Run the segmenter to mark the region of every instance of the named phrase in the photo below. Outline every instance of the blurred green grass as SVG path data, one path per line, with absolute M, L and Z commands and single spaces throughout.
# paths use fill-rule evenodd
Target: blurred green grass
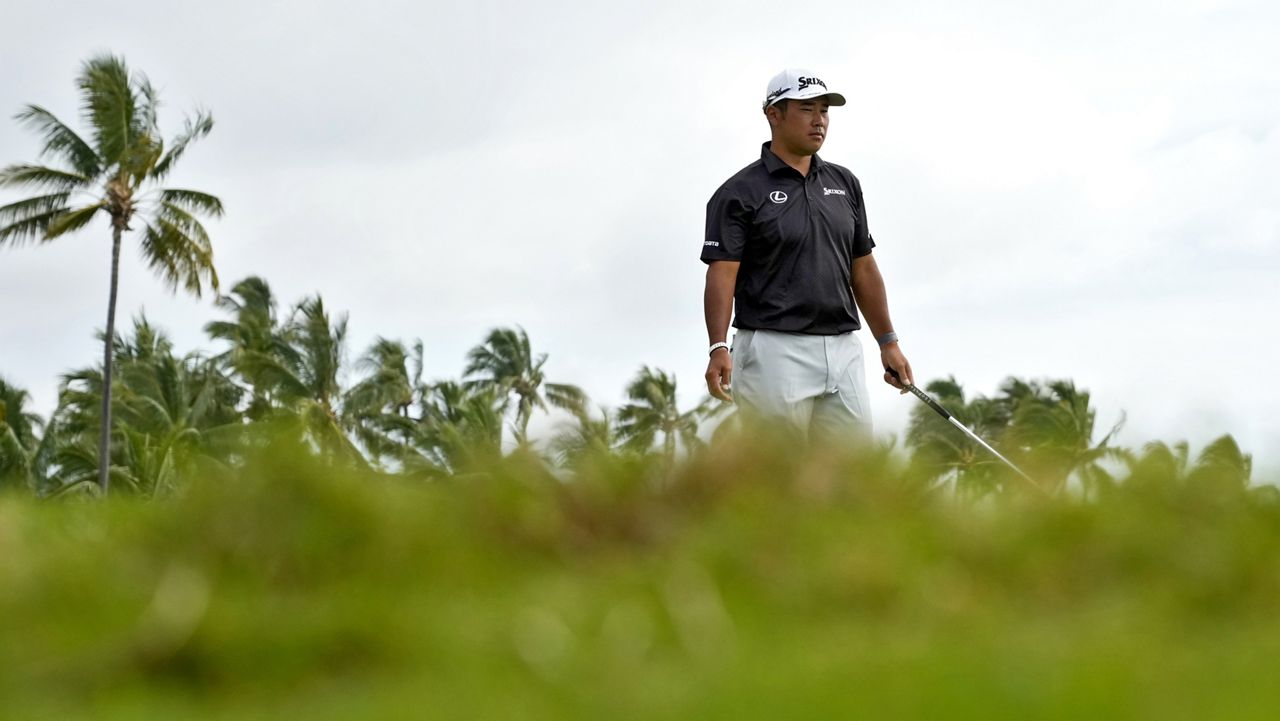
M 766 437 L 723 442 L 672 469 L 643 459 L 603 455 L 562 479 L 518 452 L 462 478 L 425 483 L 368 472 L 333 469 L 280 449 L 190 485 L 173 498 L 41 501 L 17 494 L 0 500 L 0 717 L 7 718 L 617 719 L 969 718 L 1272 719 L 1280 706 L 1273 670 L 1280 646 L 1280 507 L 1273 493 L 1221 484 L 1136 479 L 1094 501 L 1005 493 L 974 502 L 936 491 L 884 449 L 849 455 L 793 452 Z

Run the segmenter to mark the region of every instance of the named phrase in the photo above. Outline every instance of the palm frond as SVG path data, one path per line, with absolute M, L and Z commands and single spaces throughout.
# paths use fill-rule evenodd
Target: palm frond
M 66 210 L 66 206 L 71 194 L 67 192 L 60 192 L 25 199 L 0 207 L 0 227 L 35 216 L 55 211 L 61 212 Z
M 77 209 L 64 212 L 52 219 L 45 230 L 45 240 L 52 240 L 66 233 L 75 231 L 83 227 L 91 221 L 95 214 L 107 206 L 106 200 Z
M 1119 419 L 1115 425 L 1109 430 L 1103 438 L 1096 446 L 1096 448 L 1105 449 L 1110 447 L 1110 443 L 1115 436 L 1121 431 L 1127 420 L 1127 414 L 1123 411 L 1121 411 Z
M 43 145 L 41 157 L 57 157 L 66 160 L 75 171 L 81 175 L 89 178 L 96 177 L 101 171 L 101 162 L 92 147 L 48 110 L 36 105 L 29 105 L 15 117 L 21 123 L 30 127 L 42 135 Z
M 145 76 L 139 75 L 135 83 L 140 99 L 137 116 L 138 128 L 143 131 L 155 134 L 158 129 L 157 120 L 157 109 L 159 105 L 158 95 L 153 86 Z
M 48 167 L 29 164 L 14 164 L 0 171 L 0 187 L 27 187 L 58 192 L 64 192 L 82 188 L 92 183 L 92 178 L 82 174 Z
M 0 225 L 0 247 L 7 243 L 17 246 L 29 241 L 38 239 L 42 242 L 49 240 L 45 235 L 45 231 L 51 222 L 60 215 L 68 211 L 67 207 L 57 207 L 41 212 L 35 212 L 7 225 Z
M 327 413 L 333 412 L 333 404 L 339 399 L 341 388 L 338 378 L 346 357 L 346 337 L 347 319 L 345 314 L 332 323 L 320 296 L 316 295 L 305 299 L 296 306 L 283 332 L 286 346 L 270 354 L 276 358 L 276 370 L 268 361 L 261 370 L 276 373 L 284 370 L 288 375 L 272 379 L 289 384 L 280 387 L 286 398 L 295 402 L 308 398 L 322 405 Z
M 221 202 L 216 196 L 197 191 L 184 189 L 164 189 L 160 191 L 161 203 L 185 210 L 190 213 L 201 213 L 213 217 L 221 217 L 225 211 Z
M 295 350 L 286 356 L 281 354 L 249 351 L 242 354 L 238 360 L 240 373 L 256 385 L 270 390 L 282 399 L 294 403 L 311 397 L 311 389 L 307 379 L 295 369 L 302 364 Z
M 146 225 L 141 238 L 141 250 L 149 265 L 175 290 L 181 286 L 199 298 L 206 281 L 216 293 L 219 286 L 208 236 L 201 224 L 189 214 L 173 206 L 164 206 L 162 213 Z
M 410 373 L 410 380 L 412 385 L 416 388 L 421 385 L 421 380 L 424 370 L 425 363 L 424 352 L 424 345 L 422 339 L 416 339 L 412 348 L 412 369 Z
M 123 59 L 110 55 L 100 55 L 89 60 L 84 64 L 78 83 L 82 96 L 82 111 L 86 120 L 94 130 L 95 142 L 98 155 L 105 165 L 119 164 L 127 160 L 126 155 L 131 149 L 138 126 L 138 102 L 130 81 L 129 72 Z
M 7 382 L 4 378 L 0 376 L 0 424 L 8 424 L 14 431 L 19 441 L 26 447 L 35 447 L 37 431 L 45 426 L 44 420 L 37 414 L 28 410 L 27 407 L 31 400 L 29 392 Z
M 159 160 L 152 171 L 151 175 L 158 180 L 166 177 L 176 163 L 182 156 L 192 142 L 209 134 L 213 126 L 213 117 L 206 111 L 199 111 L 195 118 L 187 118 L 185 130 L 175 138 L 169 149 Z
M 66 483 L 49 492 L 48 497 L 55 498 L 76 493 L 96 497 L 101 496 L 101 491 L 96 478 L 82 479 Z
M 580 387 L 570 384 L 546 383 L 545 388 L 546 399 L 552 406 L 575 413 L 585 413 L 589 400 L 588 396 Z

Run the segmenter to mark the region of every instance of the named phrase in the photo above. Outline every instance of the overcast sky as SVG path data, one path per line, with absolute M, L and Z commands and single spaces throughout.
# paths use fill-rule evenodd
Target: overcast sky
M 1232 432 L 1274 480 L 1280 468 L 1276 317 L 1280 301 L 1280 5 L 1224 0 L 1029 2 L 549 2 L 134 2 L 123 4 L 20 0 L 6 3 L 0 69 L 0 164 L 36 160 L 37 139 L 10 119 L 25 103 L 38 103 L 80 128 L 74 80 L 84 59 L 104 50 L 122 55 L 162 91 L 161 125 L 173 134 L 196 104 L 212 110 L 218 125 L 186 155 L 170 183 L 220 195 L 228 216 L 209 225 L 224 289 L 250 274 L 263 275 L 286 305 L 319 291 L 330 308 L 349 311 L 353 356 L 377 336 L 425 340 L 429 378 L 459 376 L 464 354 L 494 326 L 522 324 L 548 361 L 549 380 L 578 382 L 602 404 L 619 404 L 626 381 L 645 363 L 676 372 L 686 406 L 705 394 L 701 246 L 706 200 L 722 181 L 757 157 L 768 128 L 759 111 L 767 80 L 784 66 L 810 67 L 850 101 L 833 111 L 823 157 L 851 168 L 862 183 L 896 327 L 920 381 L 952 374 L 972 393 L 992 394 L 1005 376 L 1071 378 L 1095 394 L 1100 434 L 1127 411 L 1123 443 L 1188 439 L 1197 447 L 1220 433 Z M 42 415 L 53 409 L 59 374 L 100 358 L 93 331 L 105 325 L 110 229 L 101 223 L 47 246 L 0 250 L 0 375 L 30 390 Z M 135 239 L 125 237 L 119 307 L 122 322 L 143 310 L 185 350 L 210 346 L 200 328 L 216 315 L 208 298 L 171 297 L 138 258 Z M 871 399 L 880 433 L 899 433 L 914 400 L 877 385 Z

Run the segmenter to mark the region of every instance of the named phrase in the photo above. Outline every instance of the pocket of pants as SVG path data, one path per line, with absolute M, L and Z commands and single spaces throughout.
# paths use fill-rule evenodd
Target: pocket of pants
M 755 334 L 753 330 L 740 330 L 735 333 L 731 350 L 731 354 L 735 360 L 735 366 L 740 369 L 746 367 L 751 358 L 750 351 L 753 338 Z

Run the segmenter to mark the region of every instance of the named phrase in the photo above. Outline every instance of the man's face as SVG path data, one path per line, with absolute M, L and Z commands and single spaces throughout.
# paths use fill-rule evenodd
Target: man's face
M 830 105 L 825 97 L 808 100 L 789 100 L 786 109 L 775 108 L 776 116 L 772 123 L 776 142 L 784 146 L 787 150 L 800 155 L 811 155 L 816 153 L 823 144 L 829 123 L 828 112 Z

